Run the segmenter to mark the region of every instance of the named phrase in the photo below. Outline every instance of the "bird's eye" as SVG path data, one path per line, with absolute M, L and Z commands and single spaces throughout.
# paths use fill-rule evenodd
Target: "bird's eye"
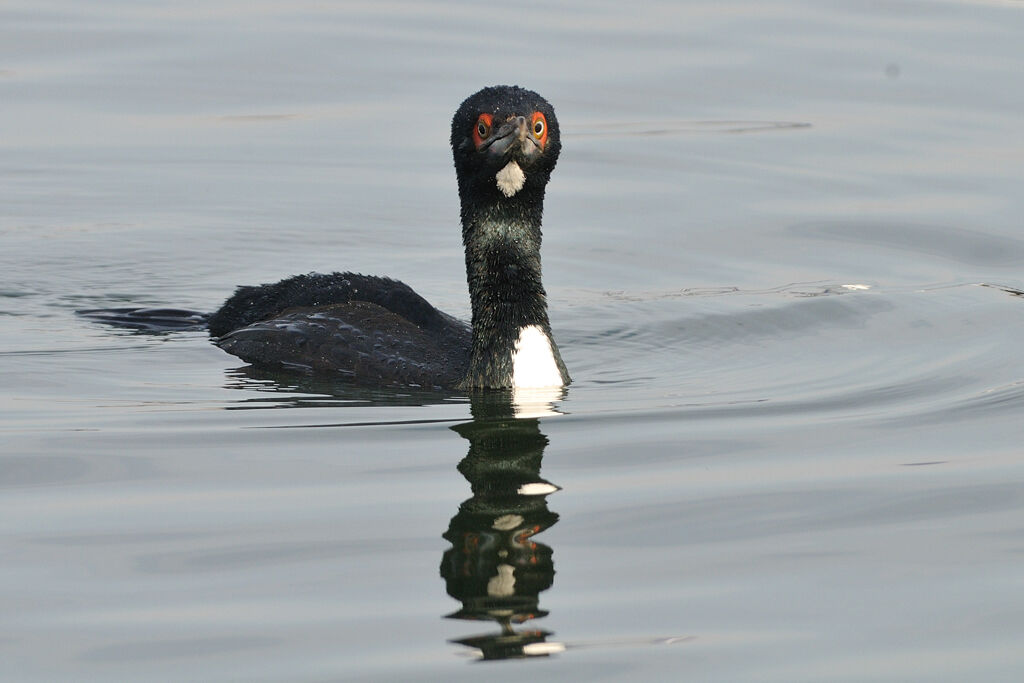
M 475 145 L 478 149 L 491 134 L 493 118 L 490 114 L 484 113 L 479 115 L 478 119 L 474 127 L 472 137 Z
M 543 149 L 547 139 L 547 125 L 545 115 L 538 111 L 533 114 L 532 119 L 532 133 L 534 137 L 540 144 Z

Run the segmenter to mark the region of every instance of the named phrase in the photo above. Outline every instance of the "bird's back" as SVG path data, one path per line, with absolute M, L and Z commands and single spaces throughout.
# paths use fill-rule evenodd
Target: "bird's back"
M 210 319 L 210 331 L 219 347 L 255 365 L 333 373 L 360 383 L 381 385 L 454 386 L 465 376 L 470 354 L 471 332 L 468 325 L 437 310 L 403 283 L 386 278 L 346 273 L 300 275 L 275 284 L 240 288 Z

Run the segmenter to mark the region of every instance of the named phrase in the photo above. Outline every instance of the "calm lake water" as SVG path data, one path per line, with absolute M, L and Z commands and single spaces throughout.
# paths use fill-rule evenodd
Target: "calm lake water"
M 1024 3 L 1007 1 L 529 2 L 509 7 L 466 2 L 178 2 L 6 0 L 0 10 L 0 676 L 4 681 L 651 680 L 748 681 L 1019 681 L 1024 677 L 1024 195 Z M 139 333 L 105 327 L 74 314 L 80 308 L 163 305 L 211 312 L 236 287 L 309 271 L 352 270 L 402 278 L 444 311 L 469 316 L 448 133 L 451 114 L 467 94 L 492 83 L 519 83 L 546 95 L 561 116 L 564 150 L 547 195 L 543 260 L 554 331 L 576 383 L 517 418 L 507 397 L 354 389 L 330 380 L 260 373 L 212 346 L 203 331 Z

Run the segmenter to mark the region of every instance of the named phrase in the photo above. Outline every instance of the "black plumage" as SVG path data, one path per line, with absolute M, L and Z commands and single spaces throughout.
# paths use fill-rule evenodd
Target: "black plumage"
M 349 273 L 311 274 L 291 277 L 275 284 L 241 288 L 209 319 L 209 328 L 219 347 L 256 365 L 317 372 L 332 372 L 363 384 L 454 387 L 466 374 L 472 332 L 467 324 L 437 310 L 405 284 L 393 279 Z

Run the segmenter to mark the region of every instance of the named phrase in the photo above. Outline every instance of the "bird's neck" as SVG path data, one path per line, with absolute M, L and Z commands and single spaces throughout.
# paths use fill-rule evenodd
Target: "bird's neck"
M 468 284 L 472 307 L 472 349 L 469 371 L 463 388 L 490 387 L 562 386 L 568 383 L 569 378 L 551 335 L 545 292 L 542 284 L 540 255 L 542 202 L 541 197 L 519 197 L 478 204 L 463 203 L 462 217 Z

